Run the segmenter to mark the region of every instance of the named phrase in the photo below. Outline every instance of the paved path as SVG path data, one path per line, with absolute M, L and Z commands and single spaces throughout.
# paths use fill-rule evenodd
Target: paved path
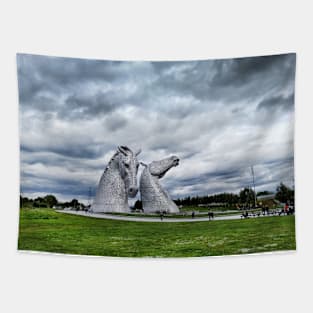
M 193 218 L 168 218 L 164 217 L 162 221 L 161 220 L 160 218 L 154 217 L 138 217 L 122 216 L 106 214 L 96 213 L 87 213 L 80 211 L 71 211 L 57 210 L 57 212 L 62 213 L 83 216 L 97 218 L 128 221 L 146 222 L 189 222 L 208 221 L 212 221 L 212 218 L 211 220 L 207 217 L 196 217 L 192 219 Z M 241 215 L 229 215 L 225 216 L 222 216 L 214 217 L 213 221 L 218 220 L 230 220 L 241 219 Z M 267 216 L 262 216 L 262 215 L 257 218 L 265 217 Z

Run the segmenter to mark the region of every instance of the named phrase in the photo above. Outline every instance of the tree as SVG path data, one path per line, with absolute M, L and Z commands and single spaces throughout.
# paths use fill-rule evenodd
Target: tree
M 44 198 L 44 200 L 48 206 L 48 207 L 52 207 L 58 204 L 58 202 L 57 198 L 53 195 L 49 194 L 50 195 L 46 195 Z
M 254 204 L 255 199 L 255 195 L 254 191 L 250 188 L 245 188 L 241 190 L 239 194 L 240 200 L 241 203 L 245 203 Z
M 44 198 L 40 197 L 38 197 L 34 199 L 33 206 L 39 208 L 43 207 L 47 207 L 47 203 L 45 202 Z
M 293 190 L 285 185 L 281 182 L 279 186 L 277 187 L 276 192 L 276 196 L 275 196 L 277 200 L 284 203 L 289 202 L 294 202 L 294 190 Z
M 257 196 L 261 196 L 273 194 L 269 191 L 265 190 L 265 191 L 258 192 L 257 195 Z
M 78 207 L 79 203 L 80 202 L 76 199 L 72 199 L 70 203 L 71 206 L 74 207 Z

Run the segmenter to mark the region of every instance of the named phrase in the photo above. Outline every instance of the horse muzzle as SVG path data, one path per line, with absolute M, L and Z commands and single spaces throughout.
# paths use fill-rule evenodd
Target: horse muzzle
M 180 159 L 176 157 L 177 158 L 173 158 L 173 166 L 175 166 L 175 167 L 179 165 L 179 163 Z

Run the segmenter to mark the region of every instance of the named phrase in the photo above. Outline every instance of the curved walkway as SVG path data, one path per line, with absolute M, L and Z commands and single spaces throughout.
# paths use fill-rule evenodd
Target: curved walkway
M 80 211 L 71 211 L 57 210 L 57 212 L 62 213 L 82 216 L 89 217 L 106 219 L 117 220 L 127 221 L 146 222 L 192 222 L 207 221 L 226 220 L 230 220 L 241 219 L 241 215 L 234 215 L 220 216 L 214 217 L 214 219 L 213 220 L 208 217 L 204 217 L 198 218 L 200 217 L 190 218 L 169 218 L 163 217 L 163 221 L 159 218 L 155 217 L 139 217 L 121 216 L 108 214 L 94 213 L 87 213 Z M 256 218 L 266 217 L 267 216 L 260 216 Z

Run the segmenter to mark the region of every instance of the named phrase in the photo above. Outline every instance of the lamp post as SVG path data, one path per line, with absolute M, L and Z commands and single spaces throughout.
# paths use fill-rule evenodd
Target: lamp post
M 255 185 L 254 174 L 254 170 L 253 166 L 251 166 L 251 170 L 253 183 L 254 199 L 254 208 L 256 208 L 256 198 Z

